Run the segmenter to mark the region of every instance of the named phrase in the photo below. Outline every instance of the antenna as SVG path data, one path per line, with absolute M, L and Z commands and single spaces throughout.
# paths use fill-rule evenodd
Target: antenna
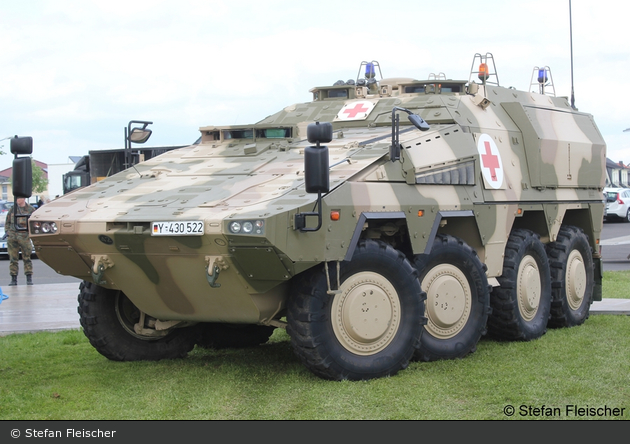
M 573 55 L 572 32 L 572 27 L 571 4 L 571 0 L 569 0 L 569 8 L 570 30 L 570 44 L 571 72 L 571 105 L 572 109 L 576 110 L 575 105 L 574 83 L 573 76 Z

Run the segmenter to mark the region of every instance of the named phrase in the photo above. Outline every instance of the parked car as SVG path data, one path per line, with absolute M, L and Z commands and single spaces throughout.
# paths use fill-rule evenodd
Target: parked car
M 630 223 L 630 189 L 624 188 L 604 188 L 604 194 L 606 198 L 605 220 L 620 219 Z
M 0 200 L 0 256 L 8 256 L 7 247 L 7 242 L 5 236 L 5 222 L 7 214 L 12 204 L 5 200 Z
M 14 203 L 6 200 L 0 200 L 0 218 L 1 216 L 4 222 L 4 218 L 6 218 L 6 215 Z
M 1 216 L 0 225 L 0 256 L 6 256 L 8 255 L 7 246 L 7 240 L 5 237 L 5 218 Z

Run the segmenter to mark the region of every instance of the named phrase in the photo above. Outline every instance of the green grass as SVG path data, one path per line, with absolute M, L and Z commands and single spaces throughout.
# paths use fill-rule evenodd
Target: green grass
M 603 281 L 603 298 L 615 298 L 630 299 L 630 271 L 617 271 L 613 272 L 604 272 Z
M 625 408 L 624 415 L 615 419 L 630 419 L 630 316 L 592 315 L 583 325 L 575 328 L 550 330 L 541 339 L 525 343 L 482 340 L 476 352 L 465 359 L 427 363 L 415 362 L 394 377 L 361 382 L 329 382 L 314 376 L 294 357 L 286 331 L 276 330 L 268 344 L 251 349 L 214 351 L 196 348 L 187 359 L 155 362 L 110 362 L 93 349 L 81 331 L 66 331 L 55 333 L 16 334 L 0 338 L 0 420 L 264 420 L 268 419 L 309 420 L 363 419 L 374 420 L 432 419 L 437 420 L 507 419 L 503 408 L 509 404 L 517 408 L 513 419 L 533 419 L 520 415 L 521 407 L 559 407 L 562 415 L 553 419 L 577 419 L 566 415 L 565 406 Z M 630 282 L 630 272 L 606 272 L 604 283 L 604 298 L 626 297 Z

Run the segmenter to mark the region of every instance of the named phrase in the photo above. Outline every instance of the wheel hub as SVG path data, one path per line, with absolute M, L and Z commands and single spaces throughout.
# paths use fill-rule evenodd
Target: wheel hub
M 333 329 L 337 338 L 344 347 L 355 354 L 364 355 L 374 354 L 384 349 L 393 339 L 398 329 L 400 322 L 400 302 L 394 286 L 385 278 L 377 273 L 367 272 L 361 272 L 350 277 L 341 285 L 340 294 L 336 295 L 332 305 Z
M 435 337 L 444 339 L 452 337 L 459 333 L 466 324 L 471 311 L 471 291 L 468 281 L 459 268 L 446 264 L 442 264 L 431 269 L 423 279 L 422 288 L 427 294 L 427 315 L 428 319 L 426 329 Z
M 118 291 L 115 301 L 115 312 L 118 320 L 123 328 L 131 335 L 139 339 L 150 341 L 158 339 L 167 335 L 169 331 L 158 331 L 154 329 L 148 329 L 144 328 L 145 320 L 145 314 L 140 311 L 125 295 Z
M 566 295 L 569 306 L 573 310 L 577 310 L 581 305 L 585 295 L 586 283 L 587 281 L 586 270 L 582 256 L 579 251 L 573 250 L 569 256 L 567 263 L 567 267 L 565 279 L 566 285 Z
M 519 264 L 517 286 L 517 295 L 519 310 L 523 318 L 527 321 L 531 321 L 535 317 L 540 303 L 542 287 L 539 268 L 535 259 L 531 256 L 527 254 Z

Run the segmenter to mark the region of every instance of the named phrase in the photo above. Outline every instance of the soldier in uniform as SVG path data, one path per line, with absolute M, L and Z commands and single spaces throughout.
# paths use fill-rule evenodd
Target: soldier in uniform
M 10 261 L 10 269 L 11 281 L 9 285 L 13 286 L 17 285 L 17 277 L 19 270 L 19 254 L 21 249 L 24 266 L 24 272 L 26 276 L 27 285 L 33 285 L 32 276 L 33 272 L 33 268 L 31 259 L 32 247 L 28 231 L 17 231 L 14 222 L 14 210 L 19 215 L 29 215 L 36 210 L 24 200 L 26 198 L 17 198 L 17 204 L 10 209 L 7 215 L 5 224 L 7 236 L 7 248 Z M 20 228 L 26 228 L 26 219 L 20 218 L 18 222 Z

